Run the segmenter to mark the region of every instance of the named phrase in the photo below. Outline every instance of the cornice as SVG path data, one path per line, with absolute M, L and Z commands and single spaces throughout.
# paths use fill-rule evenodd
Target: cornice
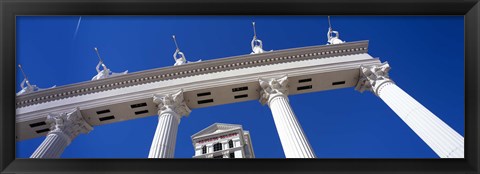
M 225 72 L 219 72 L 165 81 L 127 87 L 64 99 L 49 102 L 20 108 L 17 108 L 16 115 L 17 123 L 44 118 L 49 112 L 64 112 L 76 107 L 81 108 L 82 112 L 96 108 L 107 108 L 111 109 L 129 101 L 152 101 L 153 94 L 165 94 L 172 93 L 180 89 L 184 89 L 184 93 L 188 96 L 193 91 L 218 88 L 222 88 L 226 86 L 241 84 L 258 83 L 258 77 L 263 77 L 267 78 L 276 77 L 286 74 L 291 78 L 307 75 L 358 69 L 359 65 L 372 65 L 379 64 L 379 59 L 369 59 L 369 55 L 365 53 L 363 54 L 351 55 L 321 59 L 311 59 L 286 63 L 239 69 Z M 187 105 L 192 109 L 212 106 L 210 105 L 200 105 L 196 104 L 196 100 L 189 101 L 187 96 Z M 116 121 L 138 118 L 128 114 L 124 114 L 125 118 Z M 216 105 L 225 103 L 217 101 Z M 292 91 L 293 96 L 298 91 Z M 100 123 L 95 123 L 91 122 L 92 126 Z M 252 89 L 260 88 L 252 86 Z M 228 103 L 233 101 L 224 101 Z M 257 98 L 250 98 L 256 100 Z M 94 115 L 96 113 L 89 113 Z
M 312 59 L 340 56 L 364 53 L 368 53 L 368 41 L 360 41 L 356 42 L 350 42 L 342 44 L 314 46 L 290 49 L 281 50 L 259 54 L 236 56 L 191 63 L 179 66 L 172 66 L 136 72 L 119 76 L 93 81 L 82 82 L 36 92 L 19 96 L 16 97 L 16 107 L 20 108 L 37 104 L 49 102 L 72 97 L 95 93 L 138 85 L 182 78 L 187 77 L 232 70 L 253 67 Z

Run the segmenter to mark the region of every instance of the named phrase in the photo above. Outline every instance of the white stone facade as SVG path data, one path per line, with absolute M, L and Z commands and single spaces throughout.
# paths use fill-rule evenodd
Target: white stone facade
M 30 158 L 58 158 L 66 147 L 81 133 L 88 133 L 95 126 L 144 117 L 158 115 L 158 122 L 148 158 L 173 158 L 174 154 L 178 128 L 182 118 L 189 115 L 191 111 L 200 108 L 258 99 L 263 105 L 267 104 L 271 112 L 286 158 L 316 158 L 315 154 L 289 102 L 288 96 L 297 94 L 351 87 L 355 86 L 357 91 L 371 91 L 381 99 L 441 158 L 464 158 L 464 138 L 395 84 L 388 74 L 390 67 L 387 63 L 382 63 L 368 54 L 368 42 L 362 41 L 291 49 L 259 54 L 247 55 L 143 71 L 117 77 L 74 84 L 17 96 L 16 105 L 16 129 L 17 141 L 43 136 L 47 137 Z M 216 123 L 191 136 L 195 152 L 194 158 L 255 158 L 249 132 L 242 129 L 242 125 Z
M 38 133 L 36 131 L 47 128 L 43 126 L 33 128 L 28 125 L 45 121 L 46 117 L 49 113 L 66 112 L 77 106 L 91 126 L 96 126 L 150 116 L 157 115 L 157 105 L 152 100 L 152 94 L 170 94 L 183 88 L 185 103 L 192 110 L 199 108 L 259 99 L 259 92 L 254 89 L 259 89 L 258 77 L 266 78 L 276 77 L 288 74 L 289 82 L 289 95 L 350 87 L 354 86 L 358 80 L 358 69 L 360 65 L 373 65 L 380 64 L 380 61 L 367 53 L 368 47 L 368 41 L 360 41 L 334 45 L 324 45 L 280 50 L 259 54 L 245 55 L 185 64 L 180 66 L 171 66 L 142 71 L 104 79 L 62 86 L 29 94 L 17 96 L 16 104 L 17 108 L 16 113 L 17 141 L 46 136 L 46 132 Z M 332 82 L 344 81 L 344 85 L 322 85 L 325 83 L 318 83 L 307 90 L 296 90 L 303 85 L 297 80 L 312 78 L 312 82 L 328 79 Z M 232 92 L 232 88 L 242 88 L 243 86 L 249 90 L 238 92 Z M 198 95 L 209 91 L 211 95 L 203 96 Z M 105 120 L 103 116 L 115 116 L 111 119 Z M 131 106 L 139 104 L 141 107 L 132 108 Z M 105 114 L 106 110 L 111 112 Z
M 241 125 L 228 124 L 220 123 L 216 123 L 208 127 L 195 134 L 191 136 L 195 150 L 195 154 L 192 158 L 255 158 L 249 131 L 243 130 Z
M 286 158 L 314 158 L 316 157 L 310 144 L 288 101 L 288 76 L 284 76 L 280 78 L 274 78 L 266 79 L 260 78 L 259 82 L 262 89 L 260 92 L 260 102 L 263 104 L 268 104 L 271 110 L 274 120 L 282 145 Z

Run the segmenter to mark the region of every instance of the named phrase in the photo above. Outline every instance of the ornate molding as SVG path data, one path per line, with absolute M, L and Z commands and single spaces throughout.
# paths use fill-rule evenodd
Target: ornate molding
M 261 88 L 260 93 L 260 103 L 263 105 L 270 102 L 272 99 L 278 96 L 288 96 L 288 77 L 286 74 L 285 76 L 278 78 L 271 78 L 267 79 L 263 78 L 259 78 L 259 83 Z
M 73 111 L 54 114 L 50 114 L 47 116 L 46 123 L 51 125 L 50 126 L 50 130 L 49 134 L 55 133 L 57 134 L 66 135 L 69 143 L 81 133 L 89 133 L 93 128 L 90 124 L 85 121 L 78 108 L 76 108 L 72 110 Z
M 381 64 L 383 65 L 361 66 L 360 67 L 360 77 L 355 88 L 355 90 L 356 90 L 362 93 L 366 90 L 373 92 L 378 96 L 379 88 L 383 84 L 389 82 L 393 83 L 393 81 L 389 78 L 389 74 L 388 73 L 391 69 L 387 61 Z
M 191 111 L 189 107 L 186 104 L 184 100 L 183 94 L 183 90 L 182 90 L 177 91 L 177 92 L 169 94 L 157 95 L 158 94 L 153 95 L 153 101 L 158 107 L 158 115 L 160 115 L 166 112 L 172 112 L 180 119 L 181 116 L 187 116 L 189 115 Z
M 316 46 L 279 50 L 262 54 L 243 55 L 199 62 L 190 63 L 179 66 L 173 66 L 154 69 L 131 73 L 93 81 L 82 82 L 58 87 L 35 92 L 16 97 L 16 107 L 20 108 L 33 105 L 62 99 L 126 87 L 186 77 L 244 68 L 299 61 L 311 59 L 329 58 L 339 56 L 367 53 L 368 49 L 368 41 L 361 41 L 357 42 L 349 42 L 341 44 Z

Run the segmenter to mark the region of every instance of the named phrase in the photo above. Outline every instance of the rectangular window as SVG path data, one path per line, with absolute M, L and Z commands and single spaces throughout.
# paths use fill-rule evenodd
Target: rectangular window
M 211 95 L 211 92 L 205 92 L 201 93 L 198 93 L 197 96 L 198 97 Z
M 310 82 L 313 80 L 310 78 L 306 79 L 302 79 L 297 82 L 301 83 Z
M 150 112 L 147 110 L 143 110 L 141 111 L 136 111 L 135 114 L 136 115 L 144 114 Z
M 229 156 L 229 158 L 235 158 L 235 154 L 234 153 L 230 153 Z
M 312 85 L 307 85 L 309 86 L 305 86 L 297 87 L 297 89 L 298 91 L 303 90 L 312 89 Z
M 248 90 L 248 86 L 244 86 L 244 87 L 233 88 L 232 91 L 233 92 L 243 91 Z
M 116 118 L 113 116 L 106 116 L 108 117 L 103 117 L 99 118 L 100 121 L 104 121 L 109 120 Z
M 202 154 L 206 154 L 207 152 L 207 148 L 208 147 L 204 146 L 202 148 Z
M 30 123 L 30 127 L 34 128 L 33 127 L 43 126 L 41 125 L 46 125 L 46 122 L 42 121 L 43 122 L 39 122 L 31 124 Z
M 131 105 L 132 110 L 134 108 L 135 108 L 147 106 L 147 104 L 145 103 L 138 103 L 140 104 L 135 104 Z
M 206 99 L 208 100 L 203 100 L 197 101 L 198 104 L 202 104 L 211 103 L 215 100 L 212 99 Z
M 222 144 L 221 143 L 217 143 L 215 144 L 214 145 L 214 151 L 218 151 L 222 150 Z
M 345 84 L 345 81 L 340 81 L 336 82 L 333 82 L 332 85 L 340 85 Z
M 48 128 L 46 129 L 37 130 L 36 133 L 40 134 L 41 133 L 50 131 L 50 129 Z
M 104 110 L 98 111 L 96 112 L 97 114 L 98 115 L 106 113 L 110 113 L 110 110 L 108 109 Z
M 238 95 L 234 96 L 235 99 L 244 98 L 248 97 L 248 94 L 244 94 L 242 95 Z

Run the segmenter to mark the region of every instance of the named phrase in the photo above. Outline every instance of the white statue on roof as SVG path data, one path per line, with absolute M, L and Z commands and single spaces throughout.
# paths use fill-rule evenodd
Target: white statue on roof
M 175 35 L 172 36 L 172 37 L 176 46 L 176 50 L 174 54 L 173 55 L 175 62 L 174 66 L 181 65 L 188 63 L 192 63 L 189 61 L 188 62 L 183 52 L 181 52 L 177 43 Z M 195 62 L 200 62 L 201 60 L 201 59 L 197 61 Z
M 18 66 L 20 69 L 24 77 L 24 79 L 20 85 L 22 89 L 16 94 L 17 96 L 34 92 L 36 91 L 45 90 L 45 89 L 40 88 L 35 85 L 31 85 L 26 75 L 23 70 L 22 66 L 19 64 Z M 52 88 L 56 87 L 54 84 L 54 86 L 50 88 Z M 24 85 L 26 84 L 27 86 Z
M 255 22 L 252 22 L 253 27 L 254 31 L 254 36 L 251 42 L 251 44 L 252 52 L 249 54 L 257 54 L 267 52 L 263 50 L 263 42 L 257 38 L 256 33 Z M 270 50 L 269 52 L 273 51 L 274 50 Z
M 329 28 L 327 33 L 328 41 L 327 45 L 334 44 L 340 44 L 345 42 L 343 41 L 339 38 L 339 33 L 338 31 L 334 31 L 331 26 L 330 21 L 330 16 L 328 16 Z
M 103 61 L 100 56 L 98 50 L 99 49 L 95 47 L 94 49 L 99 59 L 99 62 L 96 67 L 97 75 L 96 75 L 91 79 L 92 81 L 115 76 L 126 74 L 128 73 L 128 70 L 125 71 L 121 73 L 115 73 L 111 71 L 106 66 L 103 62 Z M 100 68 L 101 67 L 104 69 L 100 70 Z

